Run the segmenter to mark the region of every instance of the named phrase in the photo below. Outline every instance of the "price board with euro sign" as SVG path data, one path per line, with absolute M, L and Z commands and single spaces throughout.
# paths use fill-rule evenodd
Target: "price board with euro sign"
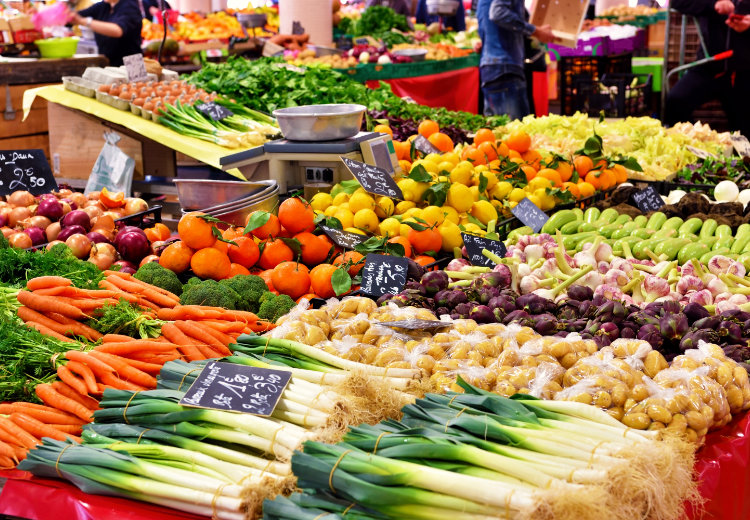
M 645 213 L 660 210 L 665 204 L 662 198 L 653 186 L 647 186 L 647 187 L 632 194 L 631 199 L 640 210 Z
M 404 288 L 407 281 L 407 275 L 409 262 L 407 258 L 388 255 L 380 255 L 371 253 L 366 256 L 362 274 L 361 290 L 366 294 L 376 297 L 382 296 L 385 294 L 399 294 Z
M 358 245 L 365 241 L 369 237 L 362 235 L 344 231 L 326 226 L 322 225 L 319 225 L 320 228 L 336 245 L 345 249 L 353 249 Z
M 538 233 L 550 217 L 536 206 L 532 201 L 527 198 L 523 198 L 511 211 L 524 225 L 532 228 L 534 232 Z
M 292 372 L 211 361 L 206 365 L 180 401 L 181 405 L 185 406 L 246 413 L 261 416 L 271 416 L 291 377 Z
M 386 170 L 378 167 L 344 157 L 340 157 L 344 164 L 361 185 L 366 192 L 374 194 L 389 197 L 394 199 L 403 200 L 403 194 L 393 178 Z
M 220 121 L 224 119 L 232 116 L 234 114 L 230 110 L 214 102 L 209 102 L 196 105 L 196 109 L 200 112 L 209 117 L 215 121 Z
M 462 237 L 467 250 L 468 261 L 475 266 L 481 266 L 492 267 L 495 265 L 493 261 L 486 257 L 482 252 L 484 248 L 502 258 L 505 257 L 507 250 L 504 243 L 498 240 L 494 240 L 466 233 L 462 233 Z
M 26 150 L 0 150 L 0 195 L 8 195 L 16 191 L 27 191 L 36 196 L 57 190 L 57 184 L 43 150 L 39 149 L 28 149 Z

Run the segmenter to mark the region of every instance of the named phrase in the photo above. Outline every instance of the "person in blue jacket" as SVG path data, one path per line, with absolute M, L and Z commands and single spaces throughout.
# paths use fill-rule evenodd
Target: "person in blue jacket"
M 484 103 L 484 115 L 508 114 L 511 119 L 519 119 L 530 113 L 524 68 L 525 53 L 524 48 L 524 38 L 531 36 L 543 43 L 553 42 L 554 38 L 549 25 L 535 26 L 525 21 L 525 8 L 523 0 L 479 0 L 477 6 L 477 18 L 479 22 L 479 35 L 482 41 L 480 64 L 480 79 Z
M 459 0 L 459 5 L 455 14 L 451 16 L 446 16 L 442 17 L 443 27 L 457 32 L 466 30 L 465 15 L 465 11 L 463 1 Z M 416 22 L 422 24 L 428 25 L 441 20 L 440 16 L 428 14 L 427 5 L 426 0 L 419 0 L 416 11 Z

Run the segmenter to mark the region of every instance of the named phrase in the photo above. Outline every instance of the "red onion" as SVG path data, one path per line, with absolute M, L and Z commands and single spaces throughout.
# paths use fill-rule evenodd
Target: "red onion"
M 27 227 L 24 231 L 31 239 L 33 245 L 35 246 L 46 242 L 46 236 L 42 228 L 38 227 Z
M 133 226 L 126 226 L 118 231 L 113 242 L 116 248 L 118 247 L 119 241 L 121 237 L 127 233 L 132 232 L 142 234 L 146 238 L 145 232 L 141 229 L 137 227 Z
M 61 223 L 63 228 L 69 227 L 75 225 L 81 226 L 87 231 L 91 228 L 91 224 L 89 215 L 85 211 L 81 210 L 73 210 L 67 214 L 62 218 Z
M 110 242 L 107 237 L 100 233 L 95 231 L 93 231 L 86 234 L 86 235 L 92 242 L 97 244 L 100 243 L 108 243 Z
M 63 228 L 58 234 L 56 238 L 61 241 L 65 241 L 71 236 L 76 234 L 80 234 L 85 235 L 86 231 L 83 227 L 78 225 L 74 225 L 69 227 Z
M 124 259 L 136 263 L 146 256 L 150 253 L 150 245 L 143 231 L 139 233 L 132 231 L 122 234 L 118 234 L 115 245 L 118 251 Z
M 76 203 L 69 199 L 62 199 L 62 203 L 70 208 L 69 211 L 78 209 L 78 207 Z
M 3 213 L 0 213 L 0 227 L 3 227 L 8 225 L 8 215 Z
M 37 215 L 46 217 L 53 221 L 57 221 L 63 216 L 64 212 L 63 204 L 52 196 L 48 196 L 41 200 L 40 201 L 37 210 Z
M 119 271 L 125 273 L 130 274 L 134 274 L 137 270 L 135 265 L 129 261 L 123 260 L 119 260 L 121 261 L 117 261 L 112 265 L 116 265 L 120 266 Z

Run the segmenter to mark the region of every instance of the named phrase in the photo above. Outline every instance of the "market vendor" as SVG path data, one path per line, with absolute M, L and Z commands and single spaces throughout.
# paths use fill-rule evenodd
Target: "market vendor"
M 448 16 L 444 16 L 432 15 L 428 13 L 427 4 L 427 0 L 419 0 L 417 5 L 416 14 L 416 22 L 419 23 L 428 25 L 435 22 L 442 22 L 443 26 L 457 32 L 461 31 L 465 31 L 466 27 L 465 18 L 465 11 L 463 2 L 459 2 L 456 12 L 452 15 Z
M 142 20 L 138 0 L 102 0 L 87 8 L 71 14 L 69 22 L 90 28 L 95 34 L 95 38 L 99 52 L 107 57 L 112 66 L 123 66 L 123 57 L 141 52 L 141 32 Z

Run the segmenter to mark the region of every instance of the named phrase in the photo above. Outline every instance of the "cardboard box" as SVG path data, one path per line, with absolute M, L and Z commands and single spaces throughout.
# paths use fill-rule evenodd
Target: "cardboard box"
M 14 43 L 31 43 L 39 39 L 43 38 L 43 34 L 39 31 L 36 30 L 31 18 L 29 15 L 21 15 L 9 19 L 8 22 L 13 35 Z
M 0 17 L 0 43 L 10 44 L 13 43 L 12 33 L 8 21 Z
M 578 38 L 589 3 L 578 0 L 534 0 L 530 12 L 530 23 L 536 26 L 549 25 L 557 40 L 553 43 L 571 48 L 577 48 Z

